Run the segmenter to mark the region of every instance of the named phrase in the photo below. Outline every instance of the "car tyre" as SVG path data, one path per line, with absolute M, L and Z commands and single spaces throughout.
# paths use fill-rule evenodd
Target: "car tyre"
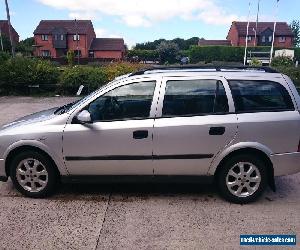
M 252 202 L 258 199 L 262 195 L 266 188 L 268 181 L 266 165 L 264 161 L 258 157 L 252 155 L 244 154 L 234 156 L 227 160 L 221 167 L 217 175 L 217 182 L 220 194 L 224 199 L 233 203 L 244 204 Z
M 26 151 L 18 154 L 12 159 L 10 167 L 10 176 L 15 187 L 19 192 L 28 197 L 33 198 L 42 198 L 50 196 L 54 192 L 59 180 L 59 175 L 56 167 L 51 159 L 46 155 L 42 153 L 35 151 Z

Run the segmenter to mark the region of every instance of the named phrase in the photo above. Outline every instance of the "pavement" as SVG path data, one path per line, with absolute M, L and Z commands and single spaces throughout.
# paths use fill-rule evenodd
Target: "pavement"
M 57 194 L 47 199 L 31 199 L 23 197 L 13 187 L 11 181 L 0 183 L 0 249 L 129 249 L 261 249 L 253 247 L 239 247 L 239 234 L 300 234 L 300 174 L 296 175 L 276 178 L 277 192 L 273 193 L 269 188 L 260 200 L 254 203 L 246 205 L 231 204 L 221 199 L 213 185 L 177 184 L 105 184 L 93 185 L 75 184 L 61 185 Z M 61 98 L 0 97 L 0 125 L 30 113 L 72 102 L 75 98 Z M 285 248 L 263 247 L 262 249 L 296 249 L 295 247 Z

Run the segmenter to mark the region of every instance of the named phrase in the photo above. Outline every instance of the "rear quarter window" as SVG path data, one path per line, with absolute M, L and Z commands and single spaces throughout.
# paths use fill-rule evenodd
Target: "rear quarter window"
M 279 83 L 270 81 L 252 80 L 230 80 L 229 83 L 232 93 L 235 105 L 236 112 L 257 112 L 280 111 L 284 111 L 295 110 L 294 105 L 290 96 L 287 90 Z

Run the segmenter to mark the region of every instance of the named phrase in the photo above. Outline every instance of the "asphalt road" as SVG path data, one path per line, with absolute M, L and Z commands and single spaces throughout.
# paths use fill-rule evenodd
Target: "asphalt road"
M 213 186 L 184 184 L 179 185 L 157 184 L 129 185 L 122 184 L 90 185 L 62 185 L 59 192 L 51 198 L 45 199 L 30 199 L 22 197 L 13 187 L 11 181 L 0 183 L 0 249 L 172 249 L 240 249 L 239 242 L 239 234 L 295 234 L 300 233 L 300 174 L 287 177 L 276 178 L 277 193 L 268 190 L 260 200 L 248 205 L 239 205 L 231 204 L 221 199 Z M 32 112 L 38 111 L 70 102 L 73 98 L 16 98 L 0 97 L 0 125 Z M 277 249 L 265 247 L 262 249 Z M 257 249 L 252 247 L 243 249 Z

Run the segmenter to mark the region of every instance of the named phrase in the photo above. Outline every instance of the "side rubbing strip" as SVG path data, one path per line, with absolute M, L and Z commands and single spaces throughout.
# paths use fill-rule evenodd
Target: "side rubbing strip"
M 65 157 L 66 162 L 67 161 L 88 161 L 101 160 L 105 161 L 114 160 L 162 160 L 183 159 L 204 159 L 211 158 L 215 155 L 211 154 L 195 154 L 191 155 L 164 155 L 158 156 L 160 155 L 146 156 L 89 156 L 91 157 L 71 156 Z

